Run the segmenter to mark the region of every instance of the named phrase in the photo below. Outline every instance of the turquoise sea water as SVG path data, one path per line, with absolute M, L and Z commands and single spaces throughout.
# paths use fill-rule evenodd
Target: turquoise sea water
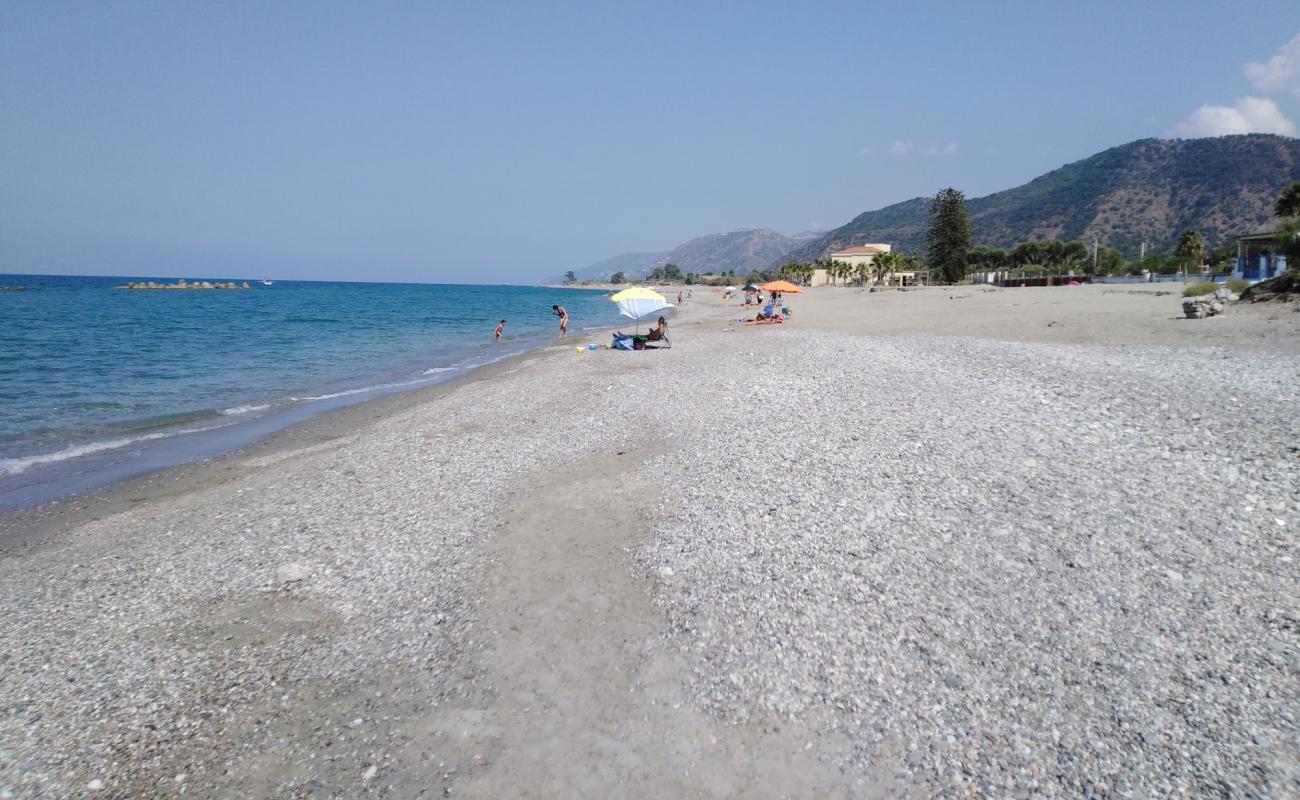
M 131 278 L 0 275 L 0 286 L 26 286 L 25 292 L 0 292 L 0 512 L 111 482 L 127 475 L 228 450 L 313 413 L 390 392 L 431 384 L 477 366 L 555 340 L 558 324 L 550 306 L 557 302 L 571 313 L 570 332 L 618 326 L 617 310 L 601 291 L 531 287 L 275 281 L 270 287 L 251 280 L 249 290 L 132 291 L 114 289 Z M 501 318 L 508 319 L 504 341 L 493 342 L 493 329 Z

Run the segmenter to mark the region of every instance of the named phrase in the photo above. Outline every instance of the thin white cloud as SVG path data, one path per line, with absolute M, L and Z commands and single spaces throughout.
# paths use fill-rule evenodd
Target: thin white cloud
M 928 147 L 925 151 L 925 156 L 950 156 L 955 154 L 958 149 L 958 143 L 954 142 L 950 142 L 945 145 L 936 145 Z
M 1204 105 L 1194 111 L 1170 131 L 1173 136 L 1185 138 L 1211 137 L 1235 134 L 1258 133 L 1268 133 L 1295 136 L 1297 131 L 1296 124 L 1286 117 L 1276 103 L 1271 99 L 1247 96 L 1239 98 L 1233 106 Z
M 1300 32 L 1280 48 L 1278 52 L 1265 62 L 1254 62 L 1244 65 L 1243 72 L 1248 82 L 1258 91 L 1265 93 L 1277 93 L 1288 92 L 1300 99 Z
M 912 151 L 914 147 L 914 144 L 910 142 L 900 141 L 895 141 L 889 149 L 890 155 L 898 156 L 902 156 L 906 155 Z
M 872 157 L 876 156 L 878 151 L 874 146 L 867 145 L 859 148 L 858 154 L 863 157 Z

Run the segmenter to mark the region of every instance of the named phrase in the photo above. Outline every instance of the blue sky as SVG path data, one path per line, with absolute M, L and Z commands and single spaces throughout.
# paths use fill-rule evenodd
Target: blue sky
M 860 212 L 953 185 L 974 196 L 1014 186 L 1058 166 L 1137 138 L 1262 130 L 1294 133 L 1300 117 L 1300 7 L 1293 2 L 1001 3 L 620 3 L 32 2 L 0 6 L 0 272 L 486 282 L 529 282 L 621 252 L 666 249 L 698 234 L 767 226 L 787 233 L 842 224 Z

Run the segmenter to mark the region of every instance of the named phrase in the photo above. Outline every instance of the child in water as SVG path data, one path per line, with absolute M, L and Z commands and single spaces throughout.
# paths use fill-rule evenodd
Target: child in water
M 503 334 L 504 326 L 506 324 L 506 320 L 502 319 L 498 325 L 495 330 L 495 340 L 499 341 Z

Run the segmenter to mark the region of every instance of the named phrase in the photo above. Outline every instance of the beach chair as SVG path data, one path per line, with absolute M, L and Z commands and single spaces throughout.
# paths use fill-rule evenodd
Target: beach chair
M 639 345 L 638 349 L 671 349 L 671 343 L 666 331 L 659 339 L 652 339 L 647 336 L 638 336 L 634 337 Z

